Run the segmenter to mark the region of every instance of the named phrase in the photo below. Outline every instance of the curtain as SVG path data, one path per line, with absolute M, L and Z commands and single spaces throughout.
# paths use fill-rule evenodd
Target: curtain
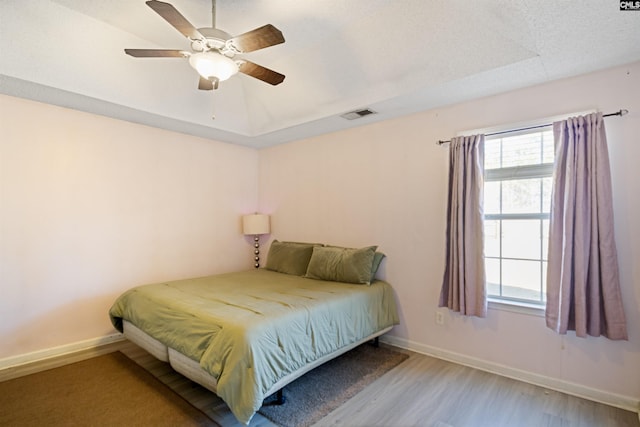
M 546 322 L 548 327 L 561 334 L 566 334 L 567 330 L 574 330 L 579 337 L 604 335 L 610 339 L 619 340 L 628 339 L 620 289 L 617 256 L 614 235 L 611 178 L 604 123 L 601 112 L 572 118 L 553 124 L 556 152 L 550 221 L 547 284 Z
M 483 218 L 483 169 L 482 165 L 484 145 L 484 135 L 452 138 L 449 150 L 449 178 L 446 237 L 446 262 L 439 305 L 469 316 L 485 317 L 487 308 L 484 259 Z

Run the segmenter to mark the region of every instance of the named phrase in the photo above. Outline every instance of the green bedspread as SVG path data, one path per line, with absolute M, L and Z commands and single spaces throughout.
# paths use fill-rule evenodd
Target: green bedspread
M 261 405 L 266 393 L 280 378 L 321 357 L 399 322 L 392 289 L 385 281 L 375 281 L 369 286 L 308 279 L 261 269 L 248 271 L 141 286 L 127 291 L 116 300 L 109 313 L 114 326 L 122 332 L 122 318 L 127 320 L 154 338 L 194 360 L 217 380 L 217 393 L 228 405 L 238 420 L 247 424 Z

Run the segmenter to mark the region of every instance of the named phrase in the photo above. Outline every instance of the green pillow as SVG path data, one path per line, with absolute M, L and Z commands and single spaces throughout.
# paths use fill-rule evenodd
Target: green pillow
M 383 259 L 386 255 L 383 253 L 379 252 L 375 252 L 373 261 L 372 265 L 371 276 L 370 281 L 373 282 L 375 278 L 377 272 Z
M 304 277 L 315 279 L 360 284 L 370 284 L 371 279 L 374 256 L 377 246 L 371 246 L 358 249 L 354 249 L 337 247 L 318 247 L 313 248 L 312 255 L 306 273 Z
M 287 274 L 302 276 L 306 273 L 313 249 L 316 244 L 308 243 L 286 242 L 281 242 L 274 240 L 271 244 L 269 251 L 265 268 L 274 271 Z

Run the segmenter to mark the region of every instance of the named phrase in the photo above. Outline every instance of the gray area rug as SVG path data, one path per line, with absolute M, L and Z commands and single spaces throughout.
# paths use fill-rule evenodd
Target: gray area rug
M 286 400 L 283 405 L 267 405 L 271 400 L 275 400 L 275 395 L 269 398 L 258 412 L 275 423 L 284 427 L 301 427 L 310 426 L 354 396 L 372 382 L 409 357 L 388 347 L 375 347 L 370 344 L 364 344 L 314 369 L 283 388 L 284 396 Z

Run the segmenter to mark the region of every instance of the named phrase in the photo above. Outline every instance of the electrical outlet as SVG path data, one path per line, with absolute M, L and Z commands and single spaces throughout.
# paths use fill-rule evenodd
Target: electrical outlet
M 443 313 L 440 311 L 436 311 L 436 324 L 441 325 L 445 324 L 444 323 L 444 313 Z

